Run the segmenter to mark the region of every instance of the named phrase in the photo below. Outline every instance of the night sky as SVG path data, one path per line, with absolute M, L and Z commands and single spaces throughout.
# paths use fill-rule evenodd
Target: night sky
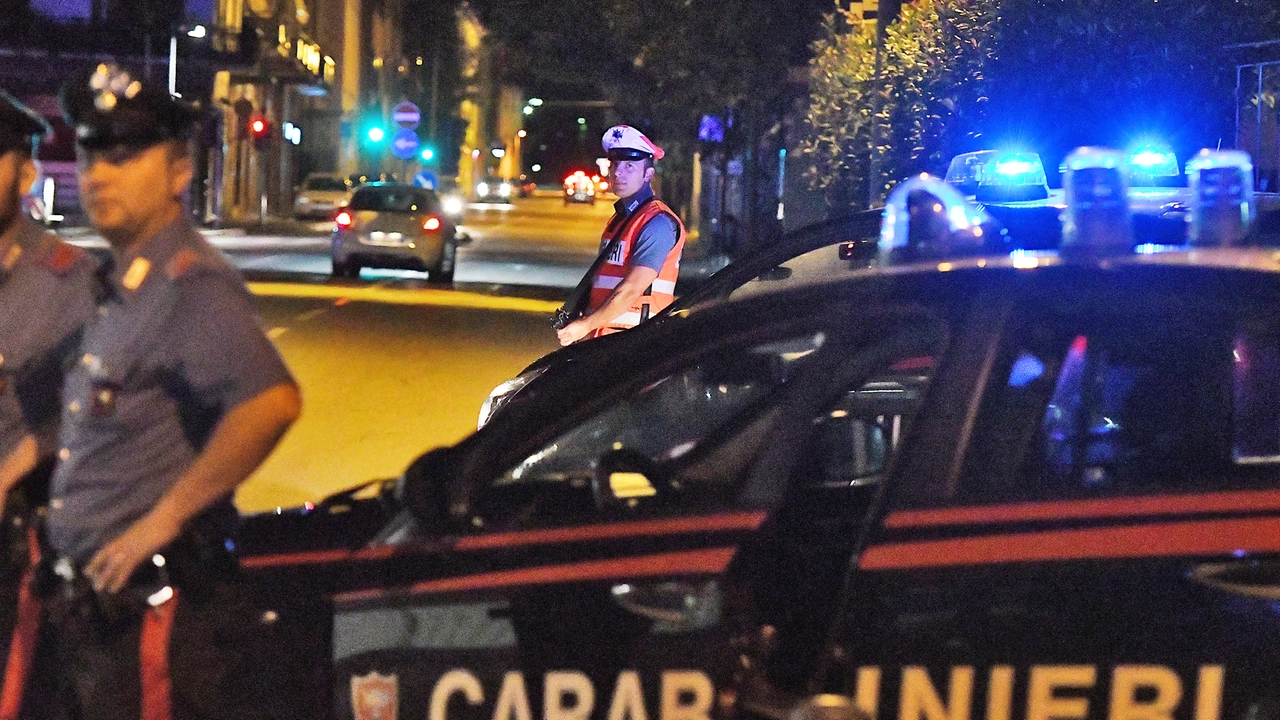
M 79 18 L 88 19 L 90 12 L 91 0 L 32 0 L 32 8 L 45 15 L 61 19 L 74 19 Z M 212 18 L 214 0 L 186 0 L 185 4 L 188 17 L 209 22 Z

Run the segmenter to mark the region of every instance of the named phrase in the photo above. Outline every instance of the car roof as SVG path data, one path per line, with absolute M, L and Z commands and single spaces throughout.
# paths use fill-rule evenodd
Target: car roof
M 1179 281 L 1225 296 L 1243 287 L 1264 290 L 1258 297 L 1280 303 L 1280 251 L 1266 247 L 1187 249 L 1085 261 L 1065 259 L 1054 251 L 1036 251 L 851 270 L 846 276 L 791 287 L 774 293 L 689 308 L 642 332 L 623 332 L 593 341 L 595 352 L 577 354 L 524 388 L 536 392 L 508 405 L 483 428 L 454 447 L 468 463 L 466 474 L 476 471 L 482 476 L 522 453 L 537 450 L 569 422 L 587 417 L 614 402 L 627 385 L 653 381 L 650 373 L 617 373 L 618 366 L 653 369 L 672 366 L 694 352 L 705 352 L 722 340 L 754 333 L 776 340 L 779 327 L 793 327 L 797 333 L 818 327 L 840 327 L 839 318 L 849 317 L 851 329 L 865 308 L 881 304 L 926 303 L 952 313 L 971 313 L 968 301 L 985 292 L 1006 300 L 1019 296 L 1030 283 L 1077 293 L 1082 287 L 1109 288 L 1108 296 L 1139 292 L 1145 295 L 1179 297 Z M 1136 311 L 1125 304 L 1113 302 L 1102 309 L 1118 313 Z M 1212 299 L 1182 293 L 1185 302 L 1210 304 Z

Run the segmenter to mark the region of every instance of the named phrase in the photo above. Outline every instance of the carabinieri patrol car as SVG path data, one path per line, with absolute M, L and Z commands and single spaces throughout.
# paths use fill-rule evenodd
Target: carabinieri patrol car
M 574 374 L 550 374 L 539 401 L 513 404 L 468 440 L 421 456 L 401 478 L 332 498 L 316 508 L 249 519 L 240 547 L 242 567 L 280 591 L 281 607 L 263 611 L 264 621 L 312 632 L 317 672 L 327 675 L 333 715 L 362 720 L 704 720 L 808 718 L 904 720 L 1264 720 L 1280 714 L 1280 256 L 1250 224 L 1256 209 L 1248 160 L 1235 153 L 1207 153 L 1193 161 L 1187 236 L 1175 245 L 1151 244 L 1135 232 L 1114 154 L 1088 149 L 1069 158 L 1061 248 L 992 254 L 983 240 L 984 215 L 941 180 L 914 177 L 895 191 L 886 209 L 878 262 L 691 309 L 618 336 L 612 352 L 584 354 Z M 320 602 L 290 617 L 308 593 Z

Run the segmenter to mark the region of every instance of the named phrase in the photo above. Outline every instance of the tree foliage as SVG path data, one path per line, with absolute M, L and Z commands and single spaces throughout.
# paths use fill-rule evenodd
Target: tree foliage
M 680 155 L 680 149 L 694 146 L 699 118 L 705 114 L 723 114 L 730 106 L 745 114 L 776 102 L 790 66 L 805 63 L 804 51 L 819 17 L 815 0 L 786 3 L 758 0 L 724 3 L 717 0 L 577 0 L 571 3 L 547 3 L 536 0 L 474 0 L 483 21 L 505 49 L 503 79 L 533 88 L 560 87 L 581 97 L 593 95 L 611 101 L 619 119 L 640 125 Z
M 903 5 L 897 21 L 888 27 L 881 51 L 880 81 L 876 80 L 875 26 L 861 21 L 858 11 L 839 6 L 825 21 L 823 37 L 813 44 L 811 95 L 806 121 L 809 131 L 801 149 L 812 158 L 811 180 L 815 186 L 826 191 L 833 204 L 862 207 L 880 200 L 895 181 L 921 171 L 935 172 L 965 139 L 979 136 L 987 97 L 987 66 L 994 60 L 993 27 L 995 21 L 994 0 L 918 0 Z
M 1020 146 L 1041 152 L 1051 173 L 1070 148 L 1088 143 L 1125 147 L 1146 138 L 1159 138 L 1185 157 L 1201 146 L 1232 143 L 1235 44 L 1280 39 L 1280 4 L 1274 0 L 916 0 L 906 3 L 884 37 L 881 83 L 875 83 L 874 34 L 840 4 L 827 20 L 822 37 L 812 45 L 812 93 L 807 116 L 809 134 L 803 148 L 812 160 L 811 180 L 837 204 L 865 205 L 870 195 L 881 199 L 888 184 L 918 171 L 943 172 L 948 156 L 975 148 Z

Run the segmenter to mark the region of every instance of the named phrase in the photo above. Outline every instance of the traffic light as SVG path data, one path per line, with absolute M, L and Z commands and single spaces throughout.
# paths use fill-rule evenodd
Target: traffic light
M 375 124 L 370 126 L 366 130 L 366 137 L 370 144 L 380 144 L 386 139 L 386 131 L 381 125 Z
M 255 148 L 261 150 L 267 148 L 270 142 L 271 124 L 263 115 L 255 114 L 249 118 L 247 126 L 248 134 Z
M 429 146 L 425 146 L 421 149 L 420 158 L 423 162 L 431 162 L 435 156 L 435 152 L 433 148 Z

